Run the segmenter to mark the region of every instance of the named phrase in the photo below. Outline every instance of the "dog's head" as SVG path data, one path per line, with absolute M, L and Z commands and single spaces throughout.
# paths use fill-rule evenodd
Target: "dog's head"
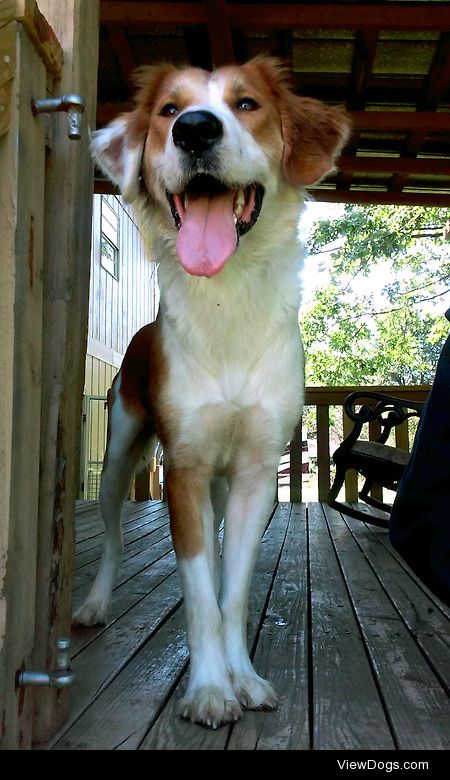
M 241 66 L 227 66 L 210 73 L 196 68 L 165 65 L 141 69 L 135 110 L 121 116 L 94 136 L 93 151 L 95 159 L 129 202 L 139 195 L 141 174 L 150 199 L 166 214 L 167 230 L 177 232 L 177 254 L 184 268 L 193 275 L 211 276 L 218 272 L 236 249 L 240 237 L 250 232 L 256 223 L 261 212 L 279 187 L 280 180 L 297 187 L 308 186 L 318 181 L 333 168 L 335 158 L 348 136 L 349 122 L 345 112 L 324 105 L 316 100 L 295 96 L 288 87 L 284 70 L 277 61 L 269 58 L 259 58 Z

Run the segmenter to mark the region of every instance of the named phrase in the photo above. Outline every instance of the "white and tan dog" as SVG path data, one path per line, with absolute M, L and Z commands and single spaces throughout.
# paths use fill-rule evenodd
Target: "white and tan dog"
M 314 100 L 295 96 L 288 87 L 283 69 L 272 59 L 259 58 L 241 66 L 226 66 L 211 73 L 189 67 L 158 66 L 142 70 L 136 107 L 94 135 L 94 158 L 129 201 L 141 203 L 141 230 L 151 241 L 159 269 L 161 304 L 157 321 L 138 332 L 131 342 L 109 395 L 109 438 L 100 488 L 100 505 L 106 528 L 105 550 L 97 578 L 85 603 L 75 614 L 75 622 L 87 625 L 104 622 L 122 552 L 121 509 L 133 474 L 148 443 L 155 435 L 163 444 L 171 529 L 185 599 L 190 653 L 190 682 L 180 708 L 182 717 L 213 727 L 239 718 L 243 708 L 274 709 L 277 698 L 270 684 L 257 675 L 249 658 L 246 641 L 247 598 L 258 546 L 273 500 L 276 471 L 281 454 L 301 413 L 303 389 L 303 356 L 298 324 L 300 296 L 299 275 L 302 252 L 298 240 L 298 223 L 305 196 L 303 187 L 321 179 L 332 168 L 350 128 L 345 113 Z M 219 550 L 218 527 L 225 517 L 222 557 Z

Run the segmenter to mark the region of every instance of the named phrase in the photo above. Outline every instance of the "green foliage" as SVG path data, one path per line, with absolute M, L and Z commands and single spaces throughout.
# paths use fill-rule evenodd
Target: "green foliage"
M 307 383 L 326 385 L 367 384 L 418 384 L 431 382 L 440 351 L 448 332 L 448 324 L 443 315 L 450 302 L 450 245 L 442 239 L 442 227 L 450 216 L 449 209 L 381 206 L 366 207 L 347 205 L 341 217 L 317 223 L 308 245 L 310 254 L 323 256 L 328 246 L 334 242 L 329 262 L 327 283 L 316 291 L 312 303 L 302 314 L 301 322 L 307 360 Z

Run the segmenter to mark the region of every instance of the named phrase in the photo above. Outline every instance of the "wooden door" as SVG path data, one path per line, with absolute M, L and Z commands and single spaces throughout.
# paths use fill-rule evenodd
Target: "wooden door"
M 71 93 L 83 94 L 87 101 L 87 119 L 92 125 L 95 113 L 98 33 L 98 0 L 39 0 L 39 10 L 34 0 L 0 0 L 0 315 L 0 367 L 3 387 L 0 396 L 0 747 L 4 749 L 29 749 L 32 743 L 46 740 L 67 717 L 68 693 L 48 688 L 16 687 L 16 670 L 25 669 L 47 671 L 54 668 L 55 639 L 70 632 L 74 502 L 79 472 L 79 427 L 86 346 L 90 253 L 90 226 L 92 203 L 92 172 L 86 131 L 81 141 L 69 141 L 64 114 L 32 116 L 31 100 Z

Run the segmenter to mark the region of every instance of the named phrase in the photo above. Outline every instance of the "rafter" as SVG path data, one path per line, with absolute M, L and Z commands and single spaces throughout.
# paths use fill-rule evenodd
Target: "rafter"
M 450 193 L 442 194 L 416 191 L 407 193 L 401 192 L 362 190 L 342 190 L 323 188 L 317 188 L 309 191 L 313 201 L 322 202 L 334 202 L 367 204 L 376 203 L 380 204 L 432 206 L 446 207 L 450 208 Z M 119 190 L 110 182 L 102 178 L 97 177 L 94 182 L 94 194 L 120 194 Z
M 410 111 L 355 111 L 350 113 L 354 126 L 359 130 L 377 130 L 381 132 L 404 131 L 445 132 L 450 134 L 450 113 L 436 113 L 425 111 L 418 112 Z
M 431 193 L 418 191 L 414 192 L 392 192 L 361 190 L 342 191 L 327 189 L 315 189 L 311 191 L 312 200 L 323 202 L 335 202 L 365 204 L 406 205 L 450 207 L 450 192 L 446 194 Z
M 389 192 L 401 193 L 408 184 L 409 177 L 409 173 L 395 173 L 392 177 L 388 185 Z
M 403 156 L 410 158 L 416 158 L 424 143 L 426 138 L 426 132 L 422 130 L 408 133 L 408 135 L 404 147 Z M 409 172 L 396 172 L 393 176 L 389 185 L 389 190 L 393 192 L 401 192 L 407 185 L 409 177 Z
M 428 76 L 425 83 L 421 97 L 418 102 L 418 109 L 427 111 L 433 110 L 437 108 L 445 92 L 450 89 L 450 32 L 442 34 L 441 38 L 437 47 L 434 59 Z
M 187 56 L 187 60 L 191 65 L 205 69 L 210 70 L 212 66 L 211 57 L 208 34 L 204 26 L 199 25 L 197 26 L 188 26 L 183 29 L 183 33 Z
M 381 157 L 377 156 L 371 157 L 350 157 L 344 156 L 339 159 L 337 164 L 340 171 L 365 172 L 371 172 L 400 173 L 426 175 L 426 174 L 435 175 L 450 176 L 450 159 L 411 158 L 405 157 Z
M 450 31 L 450 8 L 442 4 L 419 4 L 412 2 L 402 2 L 374 3 L 308 3 L 226 4 L 230 27 L 269 29 L 293 29 L 301 27 L 325 29 L 341 29 L 347 27 L 351 29 L 394 30 L 416 30 L 427 31 L 431 30 Z M 181 2 L 167 3 L 143 2 L 116 0 L 102 0 L 100 7 L 100 19 L 102 23 L 159 25 L 170 24 L 182 25 L 207 23 L 207 14 L 205 5 L 200 2 L 185 3 Z
M 170 24 L 183 26 L 187 25 L 206 24 L 206 6 L 201 2 L 186 3 L 154 2 L 138 2 L 118 0 L 100 0 L 100 22 L 105 24 L 130 25 L 137 25 L 158 26 Z
M 133 89 L 134 85 L 132 75 L 137 67 L 137 63 L 135 59 L 128 40 L 122 28 L 110 25 L 107 29 L 108 39 L 116 56 L 121 69 L 129 86 Z
M 354 48 L 350 81 L 349 94 L 346 106 L 350 109 L 359 109 L 364 108 L 366 100 L 365 97 L 365 90 L 367 82 L 371 74 L 376 52 L 378 37 L 378 31 L 374 30 L 366 30 L 362 31 L 357 31 Z
M 206 15 L 206 21 L 210 46 L 211 56 L 213 67 L 217 67 L 234 61 L 234 54 L 233 45 L 225 0 L 204 0 Z

